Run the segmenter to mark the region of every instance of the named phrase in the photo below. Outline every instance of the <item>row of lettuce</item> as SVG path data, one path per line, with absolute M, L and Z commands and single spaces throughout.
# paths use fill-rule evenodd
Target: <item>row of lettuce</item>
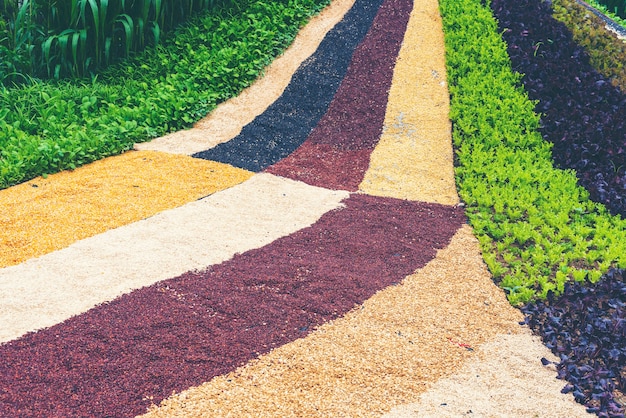
M 269 1 L 243 0 L 200 16 L 182 27 L 164 43 L 122 64 L 111 67 L 90 82 L 35 82 L 26 86 L 11 88 L 0 87 L 0 189 L 40 176 L 79 166 L 132 148 L 134 143 L 145 141 L 172 131 L 188 127 L 209 112 L 219 103 L 237 94 L 256 79 L 266 65 L 285 49 L 308 19 L 329 4 L 330 0 L 301 0 Z
M 468 216 L 482 247 L 484 258 L 496 281 L 507 293 L 510 303 L 520 305 L 536 298 L 544 299 L 550 291 L 563 293 L 565 283 L 571 280 L 596 282 L 610 267 L 626 267 L 626 222 L 619 216 L 611 216 L 604 206 L 592 202 L 587 191 L 579 185 L 574 171 L 554 168 L 550 146 L 538 132 L 540 117 L 534 110 L 534 104 L 520 85 L 521 76 L 512 70 L 507 51 L 490 8 L 478 0 L 441 0 L 440 5 L 444 24 L 448 73 L 451 96 L 451 116 L 456 157 L 456 171 L 459 193 L 466 204 Z
M 576 184 L 584 170 L 570 171 L 557 170 L 552 163 L 566 147 L 548 145 L 545 139 L 555 140 L 548 125 L 557 120 L 576 130 L 577 121 L 571 120 L 574 113 L 581 119 L 602 113 L 575 96 L 601 97 L 593 86 L 606 86 L 609 79 L 616 86 L 623 86 L 624 76 L 601 65 L 603 58 L 610 62 L 624 47 L 615 37 L 606 37 L 603 22 L 596 22 L 573 0 L 552 0 L 553 14 L 543 0 L 491 0 L 491 10 L 475 0 L 442 4 L 456 13 L 445 13 L 455 132 L 454 136 L 459 158 L 457 169 L 460 192 L 469 202 L 468 213 L 483 248 L 484 257 L 511 302 L 521 307 L 528 325 L 558 357 L 557 377 L 567 381 L 562 390 L 599 417 L 624 417 L 626 385 L 623 369 L 626 359 L 626 271 L 623 267 L 625 222 L 620 217 L 610 215 L 605 207 L 590 202 L 588 192 Z M 592 74 L 586 61 L 553 16 L 566 23 L 575 39 L 590 38 L 582 41 L 595 64 L 604 74 Z M 558 119 L 550 105 L 560 95 L 578 86 L 577 91 L 568 101 L 557 104 Z M 480 27 L 489 31 L 482 38 L 474 23 L 458 17 L 470 15 L 481 21 Z M 621 104 L 614 109 L 617 115 L 626 104 L 626 100 L 619 89 L 610 89 Z M 495 92 L 482 79 L 496 79 Z M 510 66 L 524 72 L 524 76 L 515 76 Z M 577 109 L 566 117 L 561 108 Z M 555 82 L 560 86 L 545 90 L 544 86 Z M 606 124 L 620 124 L 605 115 Z M 612 149 L 605 149 L 601 154 L 609 158 Z M 541 120 L 532 110 L 542 109 Z M 589 141 L 605 142 L 602 135 Z M 532 103 L 527 96 L 538 98 L 538 103 Z M 474 38 L 481 45 L 470 45 Z M 610 137 L 608 125 L 603 133 Z M 619 131 L 614 137 L 625 139 Z M 607 47 L 595 51 L 604 42 Z

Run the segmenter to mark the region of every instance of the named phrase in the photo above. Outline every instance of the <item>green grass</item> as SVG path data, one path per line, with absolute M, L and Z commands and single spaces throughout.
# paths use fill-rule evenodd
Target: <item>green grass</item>
M 516 306 L 538 298 L 546 298 L 548 291 L 561 292 L 566 281 L 571 280 L 595 282 L 610 266 L 626 267 L 626 222 L 618 216 L 611 216 L 603 206 L 590 201 L 587 191 L 579 186 L 574 171 L 556 169 L 552 161 L 550 144 L 544 141 L 538 131 L 539 115 L 534 113 L 534 105 L 520 85 L 520 75 L 512 71 L 505 44 L 500 37 L 491 10 L 479 0 L 440 0 L 440 6 L 444 23 L 447 65 L 451 97 L 451 116 L 456 157 L 456 177 L 460 195 L 467 205 L 467 214 L 482 248 L 484 259 L 498 284 L 506 291 L 510 302 Z
M 131 149 L 134 143 L 145 141 L 172 131 L 188 127 L 209 112 L 219 103 L 237 94 L 257 78 L 265 66 L 286 48 L 306 21 L 328 4 L 330 0 L 289 0 L 268 2 L 248 0 L 197 18 L 177 31 L 176 35 L 162 45 L 118 66 L 113 66 L 92 81 L 83 83 L 35 81 L 31 84 L 17 88 L 0 88 L 0 189 L 40 176 L 72 168 Z

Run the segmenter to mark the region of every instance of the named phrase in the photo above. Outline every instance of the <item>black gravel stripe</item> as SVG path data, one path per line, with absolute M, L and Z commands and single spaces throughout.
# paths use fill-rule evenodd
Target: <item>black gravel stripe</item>
M 245 126 L 240 134 L 232 140 L 205 151 L 194 154 L 194 157 L 212 160 L 228 164 L 251 171 L 259 172 L 290 154 L 303 143 L 325 113 L 346 73 L 354 51 L 367 33 L 381 5 L 384 0 L 357 0 L 353 6 L 344 17 L 326 36 L 314 54 L 305 61 L 295 73 L 281 97 L 251 123 Z
M 412 0 L 387 0 L 381 8 L 372 24 L 372 29 L 356 49 L 345 77 L 337 91 L 327 111 L 306 140 L 296 151 L 267 169 L 270 173 L 326 188 L 357 191 L 360 184 L 369 165 L 371 153 L 378 143 L 382 132 L 395 65 L 402 44 L 413 5 Z

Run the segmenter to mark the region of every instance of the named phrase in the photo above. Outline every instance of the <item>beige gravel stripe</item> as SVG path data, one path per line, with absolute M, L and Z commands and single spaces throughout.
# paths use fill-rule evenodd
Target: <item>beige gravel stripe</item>
M 121 155 L 104 159 L 71 171 L 67 171 L 34 180 L 0 191 L 0 267 L 11 266 L 32 258 L 66 247 L 72 243 L 108 230 L 146 218 L 164 210 L 176 207 L 233 186 L 250 178 L 253 173 L 224 164 L 187 157 L 149 151 L 140 152 L 132 151 Z
M 446 80 L 445 53 L 442 26 L 437 0 L 424 0 L 415 3 L 394 72 L 381 139 L 371 156 L 370 166 L 360 186 L 360 191 L 374 195 L 446 204 L 457 204 L 459 200 L 456 189 L 453 167 L 453 156 L 449 115 L 449 94 Z
M 592 417 L 583 406 L 575 402 L 572 396 L 559 394 L 566 382 L 555 378 L 556 373 L 555 366 L 539 367 L 542 356 L 558 361 L 543 345 L 538 337 L 534 336 L 528 330 L 522 334 L 500 335 L 491 341 L 480 346 L 477 355 L 450 377 L 440 380 L 421 396 L 417 403 L 394 408 L 385 418 L 453 418 L 466 416 L 479 417 L 538 417 L 561 418 Z
M 344 317 L 322 326 L 305 338 L 278 348 L 230 374 L 218 377 L 198 387 L 192 388 L 168 399 L 144 417 L 374 417 L 390 411 L 393 407 L 414 402 L 440 379 L 451 376 L 465 364 L 478 357 L 478 351 L 466 349 L 499 339 L 502 334 L 523 335 L 516 349 L 524 350 L 530 348 L 548 353 L 538 342 L 524 334 L 528 331 L 517 324 L 522 318 L 519 311 L 510 306 L 503 294 L 494 284 L 480 257 L 478 244 L 469 226 L 464 226 L 455 236 L 449 246 L 439 252 L 437 258 L 398 285 L 383 290 Z M 541 380 L 537 380 L 538 387 L 532 388 L 551 400 L 562 397 L 551 388 L 540 388 Z M 527 371 L 542 373 L 542 366 L 533 359 L 523 358 Z M 518 389 L 516 396 L 524 397 L 527 386 Z
M 239 185 L 178 208 L 162 212 L 152 217 L 78 242 L 66 248 L 15 266 L 0 269 L 0 342 L 9 341 L 28 332 L 53 325 L 127 292 L 179 275 L 190 270 L 199 269 L 230 259 L 234 254 L 261 247 L 314 223 L 325 213 L 342 206 L 341 201 L 348 197 L 348 193 L 323 189 L 267 174 L 260 174 Z
M 135 144 L 135 150 L 156 150 L 173 153 L 191 155 L 212 148 L 237 136 L 245 125 L 251 122 L 281 96 L 300 64 L 314 53 L 325 36 L 344 16 L 356 0 L 333 0 L 331 4 L 311 20 L 299 33 L 290 47 L 267 67 L 263 76 L 235 97 L 221 104 L 206 117 L 195 124 L 194 128 L 173 133 L 146 143 Z

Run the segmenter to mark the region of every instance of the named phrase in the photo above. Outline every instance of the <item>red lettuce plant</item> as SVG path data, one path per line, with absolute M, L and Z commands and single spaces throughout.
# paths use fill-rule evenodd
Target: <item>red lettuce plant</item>
M 564 292 L 557 299 L 551 291 L 547 300 L 528 304 L 522 310 L 526 316 L 525 322 L 542 337 L 545 344 L 561 359 L 557 366 L 558 377 L 569 381 L 563 389 L 564 393 L 572 392 L 577 401 L 587 406 L 588 412 L 593 412 L 602 417 L 624 417 L 624 405 L 616 400 L 615 396 L 619 391 L 623 395 L 626 391 L 626 285 L 624 281 L 626 270 L 618 269 L 611 269 L 595 284 L 591 286 L 579 283 L 566 283 Z
M 541 113 L 541 133 L 546 140 L 554 144 L 553 151 L 554 162 L 561 168 L 576 170 L 580 183 L 588 190 L 593 200 L 605 204 L 611 213 L 626 216 L 626 97 L 622 91 L 592 67 L 585 51 L 572 40 L 572 35 L 565 25 L 552 17 L 551 2 L 538 0 L 493 0 L 491 4 L 501 32 L 506 43 L 513 69 L 523 75 L 522 81 L 531 99 L 537 101 L 536 111 Z

